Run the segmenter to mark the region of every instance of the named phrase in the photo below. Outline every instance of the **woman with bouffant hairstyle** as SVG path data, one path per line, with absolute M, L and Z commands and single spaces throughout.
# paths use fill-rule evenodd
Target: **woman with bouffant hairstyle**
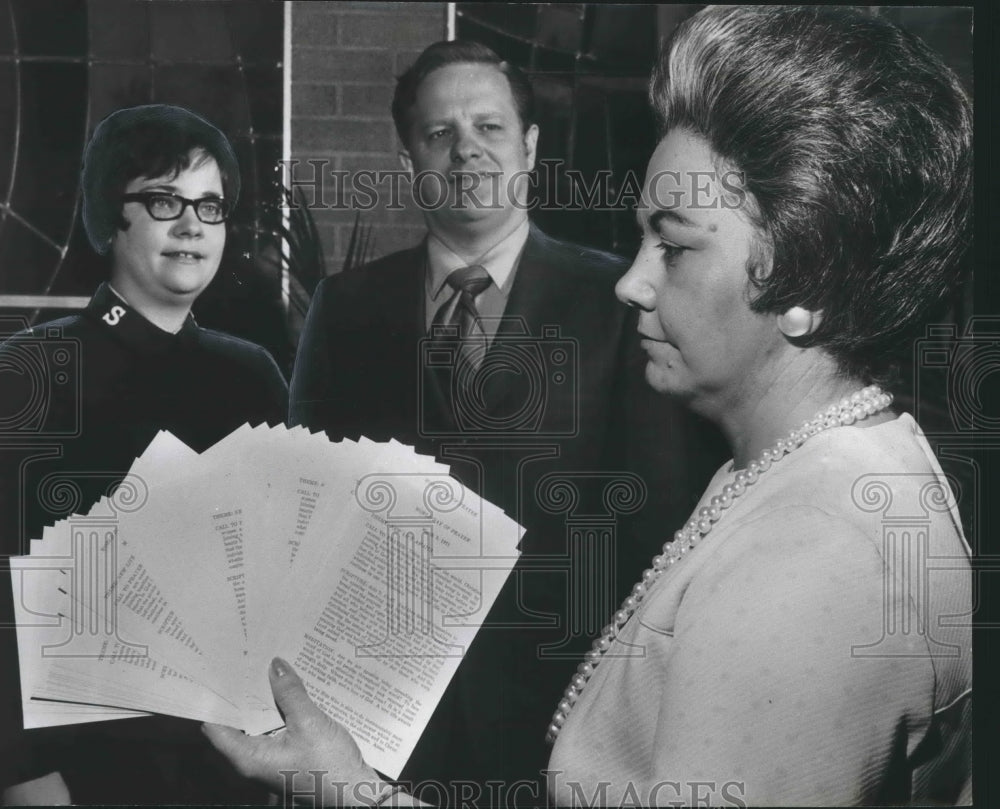
M 798 305 L 823 316 L 799 342 L 802 346 L 822 346 L 835 356 L 845 371 L 883 380 L 899 350 L 907 348 L 933 308 L 959 286 L 963 255 L 971 240 L 972 108 L 958 79 L 919 38 L 867 14 L 846 15 L 842 9 L 713 11 L 686 25 L 654 68 L 649 96 L 663 133 L 682 127 L 706 139 L 720 166 L 736 167 L 748 193 L 746 213 L 762 235 L 749 270 L 755 291 L 750 305 L 755 312 L 779 313 Z

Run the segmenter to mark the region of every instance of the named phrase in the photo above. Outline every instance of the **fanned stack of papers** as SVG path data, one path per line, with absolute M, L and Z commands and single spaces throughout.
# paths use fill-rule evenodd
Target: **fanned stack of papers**
M 283 725 L 271 696 L 266 667 L 275 654 L 293 663 L 314 701 L 350 728 L 370 763 L 390 777 L 397 777 L 517 558 L 522 527 L 450 476 L 448 467 L 395 442 L 333 442 L 299 428 L 244 426 L 200 455 L 165 431 L 156 437 L 114 492 L 85 513 L 58 522 L 31 543 L 30 556 L 11 558 L 25 728 L 126 718 L 153 712 L 235 726 L 257 735 Z

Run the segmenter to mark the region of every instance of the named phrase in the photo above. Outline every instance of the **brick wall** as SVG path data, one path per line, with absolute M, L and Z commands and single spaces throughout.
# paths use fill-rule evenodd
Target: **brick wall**
M 295 170 L 295 180 L 312 179 L 314 168 L 305 161 L 321 161 L 327 171 L 385 170 L 398 168 L 398 145 L 389 110 L 396 77 L 409 66 L 425 46 L 446 36 L 446 3 L 292 2 L 291 158 L 301 161 Z M 400 199 L 407 208 L 403 211 L 386 211 L 387 201 L 381 194 L 372 210 L 361 212 L 361 222 L 373 225 L 373 258 L 416 243 L 425 231 L 405 185 Z M 314 217 L 322 237 L 329 273 L 341 270 L 355 215 L 354 210 L 331 210 L 313 206 Z M 350 204 L 350 189 L 338 197 L 336 181 L 326 173 L 322 203 L 329 206 Z M 310 188 L 303 188 L 308 198 L 314 194 Z

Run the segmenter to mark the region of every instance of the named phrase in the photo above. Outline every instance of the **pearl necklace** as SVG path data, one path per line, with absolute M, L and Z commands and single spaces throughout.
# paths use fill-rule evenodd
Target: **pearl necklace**
M 558 706 L 547 731 L 546 740 L 550 744 L 554 742 L 580 694 L 621 629 L 637 609 L 651 587 L 667 569 L 678 562 L 708 534 L 726 510 L 776 462 L 799 447 L 810 437 L 834 427 L 852 424 L 887 409 L 893 400 L 891 394 L 884 393 L 878 385 L 872 385 L 843 398 L 839 403 L 830 406 L 762 452 L 759 459 L 750 462 L 745 470 L 738 471 L 732 482 L 723 486 L 720 494 L 716 495 L 664 544 L 662 552 L 653 558 L 651 567 L 643 572 L 642 577 L 585 656 Z

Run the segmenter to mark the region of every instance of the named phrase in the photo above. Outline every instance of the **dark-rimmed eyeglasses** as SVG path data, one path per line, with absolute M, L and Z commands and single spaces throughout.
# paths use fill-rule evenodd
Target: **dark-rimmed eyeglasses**
M 226 220 L 231 210 L 231 203 L 216 197 L 206 197 L 193 200 L 168 192 L 149 191 L 123 194 L 121 198 L 123 202 L 133 201 L 142 203 L 151 217 L 159 221 L 167 221 L 179 219 L 182 215 L 185 208 L 190 205 L 201 222 L 208 224 L 220 224 Z

